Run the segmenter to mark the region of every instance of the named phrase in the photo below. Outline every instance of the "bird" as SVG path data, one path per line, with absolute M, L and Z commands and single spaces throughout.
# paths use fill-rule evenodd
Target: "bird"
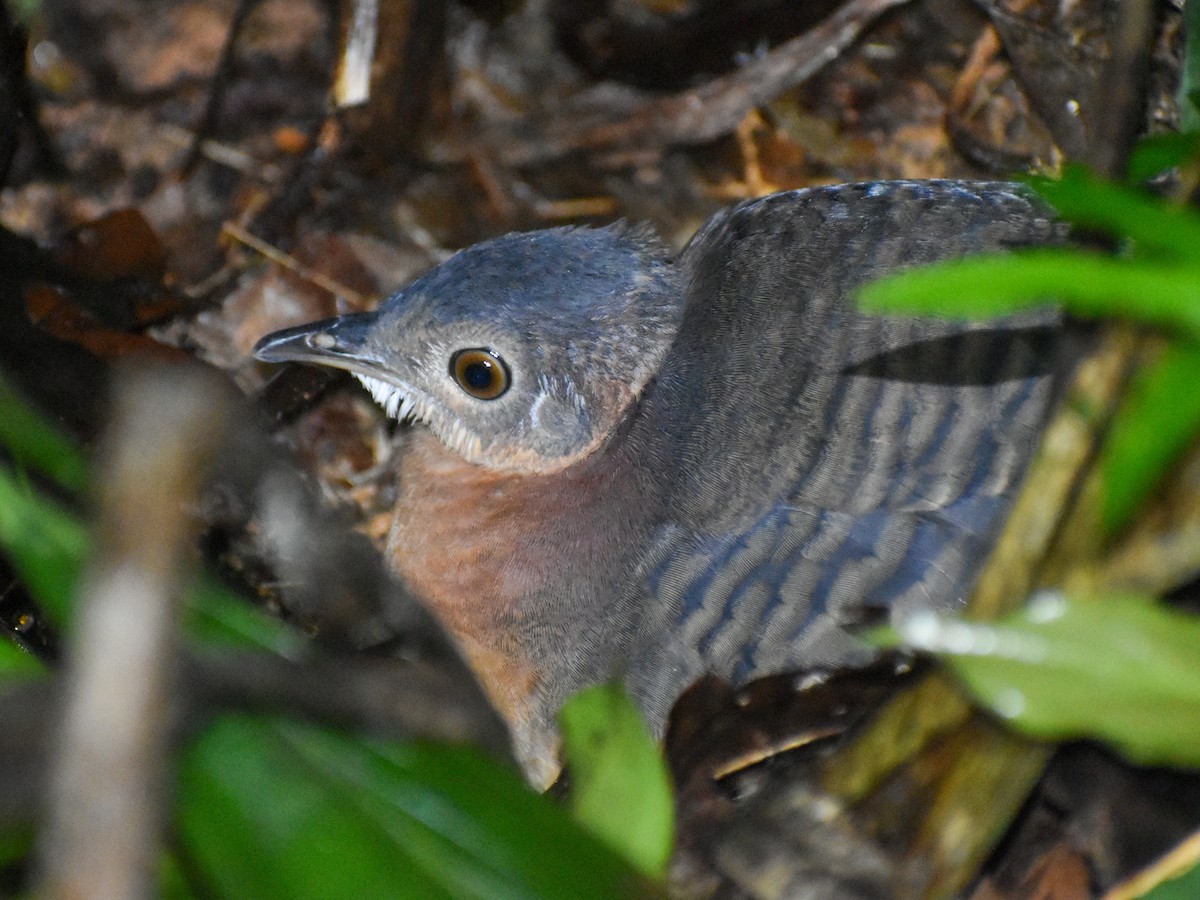
M 252 351 L 259 361 L 315 364 L 349 370 L 392 419 L 410 423 L 399 456 L 399 488 L 385 554 L 395 575 L 435 612 L 457 641 L 512 732 L 515 751 L 531 783 L 545 788 L 559 773 L 556 713 L 569 694 L 594 683 L 620 677 L 658 736 L 681 691 L 704 674 L 741 684 L 766 673 L 866 663 L 873 654 L 854 634 L 865 617 L 960 609 L 1001 526 L 1073 360 L 1060 314 L 1051 308 L 991 321 L 953 321 L 864 314 L 854 294 L 867 281 L 910 267 L 974 253 L 1065 242 L 1069 229 L 1023 187 L 1006 183 L 915 179 L 809 187 L 741 202 L 717 213 L 676 254 L 646 226 L 565 227 L 506 235 L 463 249 L 377 307 L 263 336 Z

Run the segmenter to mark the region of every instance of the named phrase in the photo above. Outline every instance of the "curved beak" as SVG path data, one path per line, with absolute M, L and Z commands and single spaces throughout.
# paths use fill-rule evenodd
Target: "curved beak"
M 333 367 L 368 376 L 378 376 L 384 367 L 369 349 L 369 338 L 378 318 L 376 313 L 357 313 L 323 320 L 274 332 L 263 337 L 255 344 L 252 353 L 260 361 L 275 363 L 289 362 L 308 363 Z

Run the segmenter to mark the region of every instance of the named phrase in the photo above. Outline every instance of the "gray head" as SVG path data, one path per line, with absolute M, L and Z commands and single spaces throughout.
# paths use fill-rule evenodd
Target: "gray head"
M 344 316 L 278 332 L 260 339 L 253 352 L 259 360 L 308 362 L 343 368 L 355 374 L 392 418 L 423 421 L 446 445 L 473 463 L 504 470 L 551 473 L 583 458 L 603 443 L 660 366 L 682 315 L 682 285 L 665 249 L 643 230 L 620 224 L 600 229 L 557 229 L 506 236 L 465 249 L 386 301 L 376 312 Z

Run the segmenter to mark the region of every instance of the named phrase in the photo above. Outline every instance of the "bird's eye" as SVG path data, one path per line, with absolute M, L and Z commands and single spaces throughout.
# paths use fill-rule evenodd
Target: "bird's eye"
M 458 350 L 452 357 L 450 363 L 450 373 L 461 388 L 473 397 L 484 400 L 492 400 L 498 398 L 508 389 L 510 381 L 509 371 L 501 357 L 492 350 L 480 348 Z

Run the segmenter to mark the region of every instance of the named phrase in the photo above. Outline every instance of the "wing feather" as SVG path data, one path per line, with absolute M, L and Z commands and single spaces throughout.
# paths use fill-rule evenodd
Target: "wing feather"
M 660 722 L 676 694 L 703 672 L 739 680 L 792 667 L 860 661 L 866 653 L 844 630 L 871 609 L 951 608 L 963 602 L 1005 517 L 1060 386 L 1079 350 L 1052 309 L 989 322 L 953 322 L 862 315 L 853 304 L 854 290 L 864 282 L 902 268 L 983 251 L 1063 242 L 1067 231 L 1048 211 L 1011 184 L 948 182 L 877 182 L 788 192 L 744 204 L 713 217 L 681 256 L 689 293 L 679 334 L 633 428 L 645 451 L 647 482 L 665 498 L 663 519 L 636 584 L 645 617 L 632 653 L 630 681 L 643 703 Z

